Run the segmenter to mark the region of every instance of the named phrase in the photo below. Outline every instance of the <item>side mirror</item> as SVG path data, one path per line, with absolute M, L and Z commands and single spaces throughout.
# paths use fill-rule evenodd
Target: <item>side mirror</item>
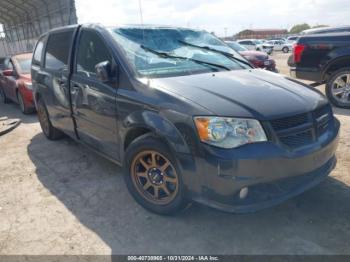
M 3 70 L 2 73 L 4 76 L 13 76 L 14 75 L 14 71 L 11 69 L 5 69 L 7 70 Z
M 112 64 L 108 61 L 104 61 L 99 63 L 95 66 L 95 68 L 97 77 L 101 82 L 105 83 L 113 81 L 116 75 L 115 69 L 113 67 L 112 69 Z

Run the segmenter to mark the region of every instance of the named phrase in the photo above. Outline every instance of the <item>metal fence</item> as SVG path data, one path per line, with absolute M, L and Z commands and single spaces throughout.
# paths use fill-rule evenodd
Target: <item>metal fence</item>
M 0 0 L 0 57 L 26 52 L 31 52 L 39 36 L 44 33 L 53 28 L 77 23 L 75 4 L 75 0 L 58 0 L 54 1 L 50 0 Z

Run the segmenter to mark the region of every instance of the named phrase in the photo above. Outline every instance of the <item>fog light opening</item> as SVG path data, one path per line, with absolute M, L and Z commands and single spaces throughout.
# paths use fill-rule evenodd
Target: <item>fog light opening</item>
M 248 195 L 249 190 L 248 187 L 245 187 L 241 189 L 239 194 L 239 198 L 241 199 L 245 199 Z

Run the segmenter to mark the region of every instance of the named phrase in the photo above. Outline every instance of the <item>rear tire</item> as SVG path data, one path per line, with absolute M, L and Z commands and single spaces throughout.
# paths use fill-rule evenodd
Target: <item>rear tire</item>
M 287 47 L 283 47 L 282 51 L 285 53 L 288 53 L 289 52 L 289 48 Z
M 328 98 L 331 102 L 334 105 L 341 108 L 350 108 L 350 67 L 346 68 L 345 68 L 338 70 L 332 74 L 329 80 L 326 84 L 326 94 Z
M 63 137 L 64 136 L 63 132 L 52 126 L 46 106 L 43 100 L 39 99 L 37 102 L 37 112 L 40 125 L 45 136 L 50 140 L 57 140 Z
M 0 98 L 2 103 L 6 104 L 10 103 L 10 101 L 6 96 L 5 92 L 4 92 L 2 87 L 0 87 Z
M 136 139 L 127 149 L 124 160 L 124 179 L 130 193 L 138 204 L 150 211 L 162 215 L 170 215 L 178 212 L 186 208 L 189 202 L 186 197 L 185 188 L 182 182 L 182 178 L 175 159 L 167 147 L 154 136 L 151 134 L 146 134 Z

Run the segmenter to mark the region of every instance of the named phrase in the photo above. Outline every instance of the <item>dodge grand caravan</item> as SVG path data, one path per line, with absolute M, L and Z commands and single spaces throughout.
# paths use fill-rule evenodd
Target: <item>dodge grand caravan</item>
M 118 164 L 124 167 L 127 188 L 136 201 L 147 209 L 160 214 L 170 214 L 185 208 L 189 202 L 194 201 L 229 212 L 250 212 L 279 203 L 314 186 L 327 177 L 336 164 L 335 152 L 338 141 L 339 122 L 333 115 L 331 107 L 323 95 L 310 87 L 277 74 L 254 68 L 241 56 L 216 37 L 204 31 L 180 28 L 141 26 L 124 26 L 107 29 L 99 25 L 75 25 L 53 30 L 41 37 L 36 46 L 31 68 L 35 101 L 42 130 L 48 139 L 55 140 L 65 134 L 80 142 Z

